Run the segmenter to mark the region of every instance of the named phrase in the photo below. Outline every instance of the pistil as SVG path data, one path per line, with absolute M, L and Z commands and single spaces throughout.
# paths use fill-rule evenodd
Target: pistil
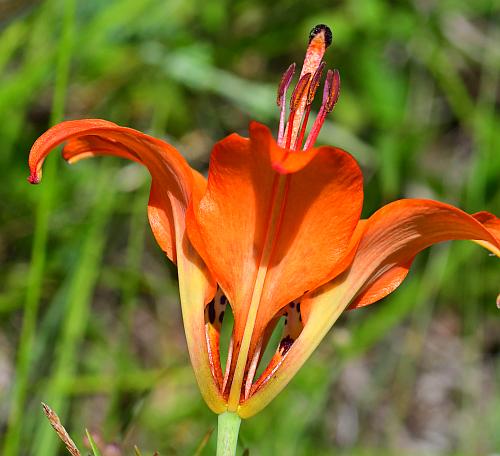
M 309 38 L 309 43 L 299 79 L 299 84 L 305 74 L 315 75 L 322 62 L 325 51 L 332 41 L 332 34 L 330 28 L 323 24 L 319 24 L 312 29 Z M 287 136 L 291 136 L 290 144 L 295 144 L 299 131 L 306 107 L 307 99 L 307 90 L 303 90 L 302 97 L 298 100 L 297 109 L 293 112 L 293 116 L 291 111 L 287 126 Z
M 297 65 L 293 64 L 286 70 L 278 87 L 277 103 L 280 108 L 280 121 L 278 133 L 278 145 L 287 149 L 300 150 L 304 139 L 313 101 L 321 80 L 325 64 L 322 60 L 326 49 L 332 42 L 332 32 L 326 25 L 320 24 L 313 28 L 309 37 L 309 43 L 299 79 L 290 99 L 290 111 L 287 123 L 285 122 L 286 104 L 286 94 Z M 321 117 L 325 117 L 325 108 L 321 112 Z

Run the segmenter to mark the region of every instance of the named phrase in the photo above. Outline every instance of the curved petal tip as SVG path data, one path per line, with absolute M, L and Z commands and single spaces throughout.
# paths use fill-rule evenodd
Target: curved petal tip
M 41 181 L 41 175 L 35 171 L 32 171 L 30 175 L 27 179 L 28 182 L 35 185 L 40 183 Z

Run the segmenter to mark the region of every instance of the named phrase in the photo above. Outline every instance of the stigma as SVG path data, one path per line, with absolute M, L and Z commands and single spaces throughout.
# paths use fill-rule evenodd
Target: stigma
M 325 51 L 331 44 L 333 39 L 331 29 L 322 23 L 312 29 L 309 35 L 309 42 L 299 78 L 290 98 L 288 118 L 286 118 L 287 108 L 286 103 L 288 90 L 294 75 L 296 67 L 295 62 L 285 71 L 278 88 L 277 103 L 280 109 L 280 120 L 278 132 L 278 145 L 287 149 L 300 150 L 305 150 L 313 147 L 316 140 L 327 116 L 334 108 L 339 96 L 340 88 L 340 76 L 338 70 L 328 70 L 324 84 L 322 104 L 314 122 L 307 137 L 305 136 L 314 98 L 321 82 L 325 66 L 323 59 Z

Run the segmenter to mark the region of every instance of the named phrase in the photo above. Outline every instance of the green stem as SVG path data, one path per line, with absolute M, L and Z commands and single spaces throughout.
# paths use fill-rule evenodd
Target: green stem
M 230 412 L 226 412 L 219 415 L 218 420 L 217 454 L 217 456 L 233 456 L 236 454 L 237 442 L 241 419 L 236 413 Z

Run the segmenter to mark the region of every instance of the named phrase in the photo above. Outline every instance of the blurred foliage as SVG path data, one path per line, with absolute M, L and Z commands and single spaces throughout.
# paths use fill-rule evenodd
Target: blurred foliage
M 30 1 L 0 0 L 0 222 L 0 443 L 4 456 L 64 454 L 38 406 L 42 399 L 54 408 L 79 444 L 87 426 L 105 456 L 120 450 L 103 442 L 117 442 L 127 455 L 137 443 L 143 454 L 213 454 L 215 420 L 202 401 L 188 363 L 176 290 L 175 269 L 164 259 L 148 230 L 145 212 L 149 184 L 147 173 L 136 165 L 112 160 L 88 161 L 70 169 L 55 157 L 49 158 L 41 187 L 26 184 L 28 149 L 39 134 L 60 119 L 99 117 L 155 134 L 175 144 L 198 169 L 205 170 L 212 144 L 232 131 L 244 134 L 251 118 L 276 128 L 275 87 L 290 61 L 301 62 L 309 30 L 318 22 L 332 26 L 335 41 L 325 60 L 340 71 L 343 85 L 340 102 L 319 140 L 348 149 L 362 164 L 365 174 L 365 216 L 387 201 L 402 197 L 429 197 L 455 204 L 470 212 L 485 210 L 500 212 L 500 142 L 499 85 L 500 63 L 500 2 L 496 0 L 348 0 L 340 1 L 186 0 Z M 499 287 L 497 263 L 476 246 L 461 242 L 434 248 L 419 257 L 407 283 L 379 305 L 346 314 L 294 381 L 264 412 L 242 425 L 241 447 L 260 455 L 488 454 L 500 451 L 498 424 L 500 417 L 500 326 L 494 303 Z

